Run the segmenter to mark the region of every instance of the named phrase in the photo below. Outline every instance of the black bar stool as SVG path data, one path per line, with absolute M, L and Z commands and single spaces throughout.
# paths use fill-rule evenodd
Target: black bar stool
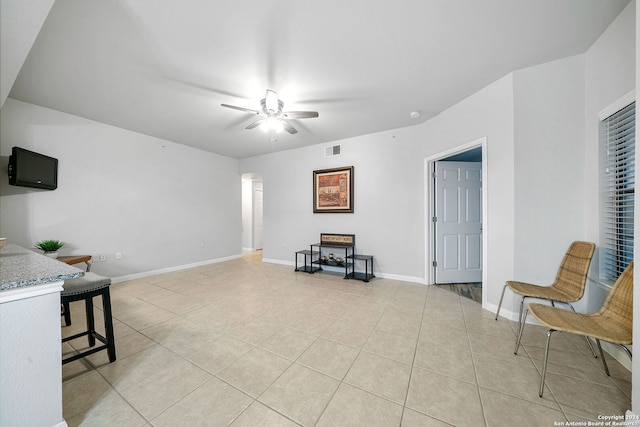
M 84 336 L 88 336 L 89 345 L 90 349 L 62 360 L 62 365 L 106 349 L 108 353 L 109 361 L 113 363 L 116 359 L 115 343 L 113 327 L 109 287 L 111 283 L 111 279 L 100 276 L 90 272 L 88 272 L 82 277 L 66 280 L 64 283 L 61 298 L 62 305 L 66 308 L 64 312 L 65 322 L 67 325 L 71 325 L 70 313 L 68 309 L 70 302 L 84 300 L 86 312 L 87 330 L 83 332 L 62 339 L 62 343 Z M 93 297 L 102 296 L 105 330 L 106 337 L 96 332 L 93 305 Z M 104 344 L 95 348 L 96 339 Z

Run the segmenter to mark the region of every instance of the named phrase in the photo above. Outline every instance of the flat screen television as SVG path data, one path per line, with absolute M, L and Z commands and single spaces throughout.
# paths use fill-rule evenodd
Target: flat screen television
M 18 147 L 13 147 L 11 156 L 9 158 L 8 172 L 10 185 L 53 190 L 57 188 L 58 159 Z

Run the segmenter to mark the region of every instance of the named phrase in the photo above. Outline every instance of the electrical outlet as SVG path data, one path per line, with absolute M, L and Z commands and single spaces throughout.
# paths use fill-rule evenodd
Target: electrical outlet
M 121 252 L 116 252 L 115 257 L 116 260 L 120 260 L 122 259 L 122 255 Z
M 107 260 L 107 255 L 105 254 L 100 254 L 99 257 L 100 262 L 106 262 Z

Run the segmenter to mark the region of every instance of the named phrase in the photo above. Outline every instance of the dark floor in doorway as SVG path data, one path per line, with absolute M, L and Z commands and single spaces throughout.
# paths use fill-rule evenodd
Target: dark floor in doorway
M 471 283 L 459 284 L 437 284 L 438 287 L 454 292 L 461 296 L 471 299 L 481 304 L 482 302 L 482 283 Z

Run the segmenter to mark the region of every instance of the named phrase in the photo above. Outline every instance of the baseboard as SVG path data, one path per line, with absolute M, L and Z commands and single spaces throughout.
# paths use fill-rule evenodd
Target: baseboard
M 516 322 L 518 321 L 519 312 L 515 312 L 510 310 L 505 309 L 503 305 L 500 311 L 500 315 L 498 319 L 503 318 Z M 487 302 L 483 307 L 485 309 L 491 312 L 496 313 L 498 309 L 498 305 Z M 527 323 L 534 323 L 528 319 Z
M 382 278 L 401 281 L 416 283 L 426 285 L 426 281 L 422 278 L 415 277 L 383 273 L 378 272 L 374 270 L 374 274 L 376 278 Z M 275 264 L 284 265 L 295 267 L 295 263 L 291 261 L 286 261 L 275 259 L 262 258 L 262 262 L 269 263 Z
M 620 346 L 616 345 L 603 341 L 601 343 L 603 350 L 616 360 L 629 371 L 632 372 L 632 364 L 631 360 L 624 350 Z M 638 419 L 639 424 L 640 423 L 640 419 Z M 591 340 L 594 341 L 594 345 L 596 340 Z
M 382 273 L 374 271 L 376 277 L 388 279 L 408 282 L 415 283 L 423 285 L 428 286 L 427 282 L 424 278 L 409 276 L 401 275 L 386 273 Z
M 295 263 L 291 261 L 286 261 L 274 259 L 272 259 L 264 258 L 263 256 L 262 261 L 264 263 L 269 263 L 274 264 L 285 265 L 293 267 L 295 267 Z
M 242 258 L 242 254 L 239 254 L 226 257 L 208 260 L 182 265 L 176 266 L 155 270 L 112 278 L 112 283 L 117 283 L 146 277 L 160 274 L 164 274 L 184 270 L 201 266 L 219 263 L 235 259 Z

